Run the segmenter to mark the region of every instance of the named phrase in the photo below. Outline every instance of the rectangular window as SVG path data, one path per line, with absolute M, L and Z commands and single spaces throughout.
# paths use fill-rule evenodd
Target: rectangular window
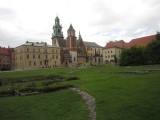
M 29 61 L 29 66 L 31 66 L 31 61 Z
M 29 52 L 29 48 L 27 48 L 27 52 Z
M 38 59 L 40 59 L 40 55 L 38 55 Z
M 34 66 L 36 66 L 36 62 L 34 62 Z
M 58 55 L 56 55 L 56 59 L 58 59 Z
M 54 55 L 52 55 L 52 59 L 54 59 Z
M 48 59 L 48 55 L 45 55 L 45 58 Z
M 29 54 L 27 54 L 27 59 L 29 59 Z
M 42 65 L 42 61 L 40 61 L 40 65 Z
M 33 55 L 33 59 L 35 59 L 35 55 Z

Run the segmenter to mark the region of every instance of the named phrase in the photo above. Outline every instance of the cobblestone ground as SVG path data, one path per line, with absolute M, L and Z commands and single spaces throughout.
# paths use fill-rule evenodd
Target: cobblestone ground
M 89 109 L 90 113 L 89 114 L 89 118 L 92 120 L 96 120 L 96 115 L 95 106 L 96 108 L 95 103 L 95 98 L 90 95 L 86 92 L 79 90 L 81 89 L 75 88 L 69 88 L 74 91 L 75 91 L 82 96 L 83 99 L 86 103 Z

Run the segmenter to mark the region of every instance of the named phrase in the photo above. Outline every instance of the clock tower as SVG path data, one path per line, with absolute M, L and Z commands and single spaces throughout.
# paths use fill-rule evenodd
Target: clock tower
M 55 18 L 55 25 L 53 27 L 52 39 L 51 37 L 52 41 L 52 46 L 59 47 L 59 39 L 63 39 L 64 37 L 63 38 L 62 26 L 60 24 L 60 20 L 58 16 Z

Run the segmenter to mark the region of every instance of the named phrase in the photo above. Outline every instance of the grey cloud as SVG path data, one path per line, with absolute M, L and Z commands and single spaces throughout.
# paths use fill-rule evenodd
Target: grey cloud
M 89 24 L 90 27 L 94 27 L 97 28 L 98 32 L 103 33 L 102 36 L 105 35 L 105 32 L 108 33 L 106 35 L 110 35 L 114 34 L 115 39 L 121 37 L 128 38 L 126 37 L 129 36 L 135 38 L 133 37 L 138 37 L 142 35 L 146 35 L 155 34 L 157 30 L 158 32 L 159 27 L 160 15 L 159 17 L 158 11 L 160 11 L 160 7 L 159 0 L 153 0 L 152 2 L 149 0 L 143 0 L 145 5 L 149 6 L 149 9 L 147 9 L 145 14 L 137 14 L 139 15 L 138 17 L 136 13 L 135 15 L 134 9 L 131 9 L 122 13 L 118 14 L 114 11 L 112 11 L 112 7 L 102 1 L 98 1 L 93 4 L 92 9 L 93 12 L 96 13 L 99 18 L 93 19 L 91 19 L 91 21 Z M 108 34 L 109 31 L 110 34 Z M 122 39 L 124 38 L 120 38 Z
M 16 13 L 12 10 L 7 8 L 0 8 L 0 19 L 4 19 L 2 20 L 6 19 L 4 20 L 8 19 L 7 20 L 15 18 Z
M 27 40 L 24 38 L 20 38 L 22 37 L 15 36 L 12 34 L 11 34 L 8 32 L 0 29 L 0 46 L 5 47 L 9 47 L 7 46 L 14 47 L 18 47 L 16 46 L 22 44 Z

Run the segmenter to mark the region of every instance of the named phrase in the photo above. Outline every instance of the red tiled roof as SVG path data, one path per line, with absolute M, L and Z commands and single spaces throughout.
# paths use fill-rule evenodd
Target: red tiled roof
M 145 46 L 151 42 L 155 40 L 156 40 L 156 35 L 150 35 L 152 36 L 147 36 L 139 38 L 133 39 L 128 43 L 126 43 L 122 40 L 113 42 L 114 41 L 110 41 L 110 42 L 106 44 L 105 48 L 111 48 L 115 47 L 124 48 L 130 48 L 130 47 L 138 45 L 139 46 Z
M 0 55 L 11 55 L 11 48 L 1 48 L 0 46 Z
M 156 40 L 156 35 L 150 35 L 152 36 L 147 36 L 139 38 L 133 39 L 128 43 L 130 47 L 137 45 L 144 46 L 145 46 L 151 42 L 155 40 Z
M 126 47 L 126 43 L 122 40 L 118 41 L 114 41 L 116 42 L 110 41 L 110 42 L 106 44 L 105 48 L 110 48 L 114 47 L 125 48 Z

